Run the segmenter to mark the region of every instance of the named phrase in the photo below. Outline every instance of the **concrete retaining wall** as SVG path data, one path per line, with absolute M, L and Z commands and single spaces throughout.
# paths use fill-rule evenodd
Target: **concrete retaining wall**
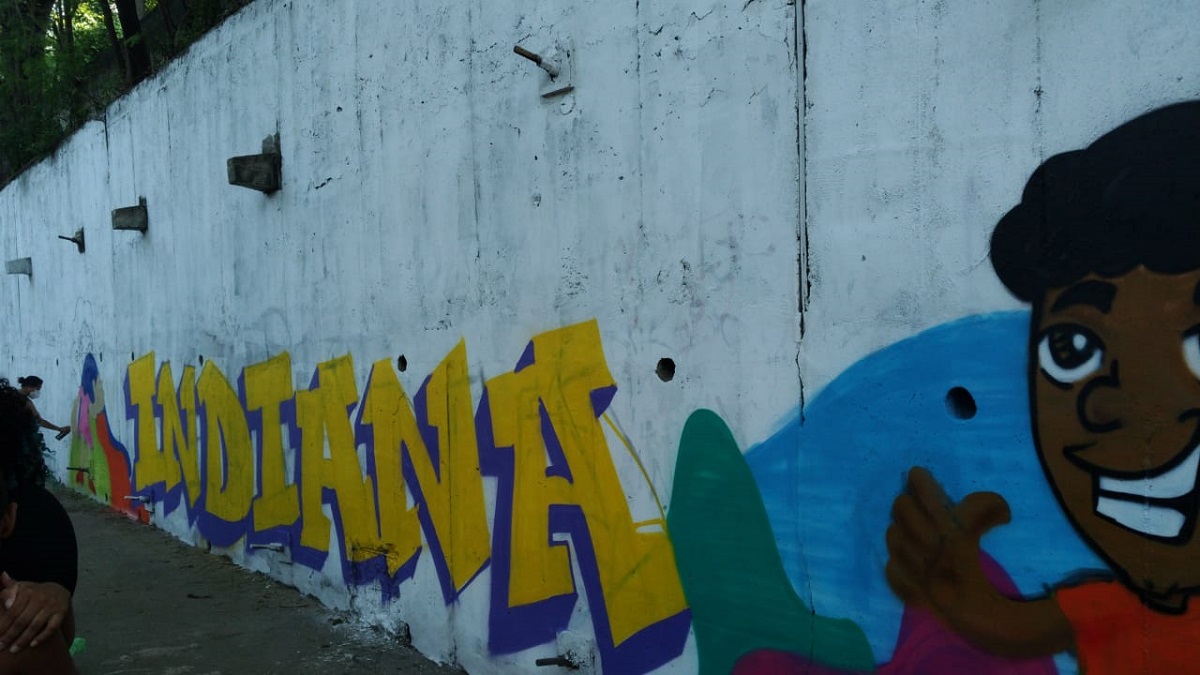
M 768 647 L 847 669 L 891 661 L 903 609 L 883 580 L 889 507 L 907 465 L 941 465 L 951 491 L 977 486 L 940 425 L 974 440 L 984 472 L 1007 468 L 990 453 L 1025 454 L 1019 489 L 1060 518 L 1042 529 L 1036 521 L 1000 543 L 1000 563 L 1029 593 L 1089 561 L 1086 545 L 1053 565 L 1019 559 L 1064 524 L 1029 446 L 1021 304 L 998 282 L 987 257 L 990 232 L 1039 162 L 1158 106 L 1195 96 L 1200 79 L 1200 43 L 1186 26 L 1200 17 L 1190 4 L 934 2 L 538 3 L 382 3 L 257 0 L 0 192 L 3 259 L 31 258 L 32 276 L 8 275 L 0 292 L 9 337 L 2 372 L 46 378 L 42 414 L 75 430 L 53 449 L 59 477 L 133 515 L 398 632 L 429 656 L 477 672 L 530 672 L 538 659 L 562 657 L 595 672 L 727 672 L 740 656 Z M 256 153 L 277 133 L 282 187 L 269 194 L 228 184 L 227 159 Z M 543 98 L 549 77 L 513 49 L 572 54 L 572 91 Z M 947 412 L 947 391 L 965 386 L 979 412 L 1016 410 L 981 433 Z M 888 345 L 958 318 L 992 317 L 943 344 L 927 336 L 909 356 Z M 971 338 L 998 371 L 920 370 L 922 354 L 952 354 L 951 364 L 969 363 Z M 746 585 L 769 579 L 794 612 L 773 620 Z M 837 642 L 812 647 L 812 613 L 856 625 Z M 113 230 L 112 211 L 145 199 L 147 231 Z M 715 484 L 704 466 L 749 451 Z M 86 253 L 56 238 L 84 229 Z

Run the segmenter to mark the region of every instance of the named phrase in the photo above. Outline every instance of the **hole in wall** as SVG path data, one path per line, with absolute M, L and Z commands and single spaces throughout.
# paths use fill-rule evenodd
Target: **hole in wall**
M 198 357 L 198 361 L 200 365 L 203 365 L 204 361 L 204 359 L 203 355 L 199 355 Z
M 658 363 L 655 371 L 660 380 L 667 382 L 671 381 L 675 375 L 676 370 L 676 366 L 673 360 L 669 358 L 661 358 Z
M 945 400 L 947 409 L 952 416 L 959 419 L 966 420 L 975 417 L 977 413 L 977 404 L 972 394 L 964 387 L 959 386 L 951 388 L 947 393 Z
M 137 359 L 134 352 L 131 352 L 131 356 L 130 358 L 131 362 Z
M 404 355 L 400 355 L 397 361 L 397 366 L 400 372 L 405 372 L 407 368 L 407 360 Z

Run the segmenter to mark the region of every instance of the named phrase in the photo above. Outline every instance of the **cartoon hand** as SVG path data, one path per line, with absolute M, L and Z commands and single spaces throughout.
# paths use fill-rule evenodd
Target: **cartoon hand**
M 886 567 L 887 580 L 897 596 L 907 604 L 923 607 L 933 611 L 953 628 L 979 616 L 971 617 L 985 610 L 998 595 L 987 579 L 980 563 L 980 538 L 987 531 L 1010 520 L 1009 504 L 997 493 L 979 492 L 968 494 L 958 505 L 951 502 L 940 485 L 926 469 L 914 468 L 909 472 L 907 490 L 893 502 L 892 523 L 885 534 L 890 557 Z

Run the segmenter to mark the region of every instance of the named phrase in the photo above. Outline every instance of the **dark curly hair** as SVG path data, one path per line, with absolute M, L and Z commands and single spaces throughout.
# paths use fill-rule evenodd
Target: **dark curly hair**
M 992 235 L 990 257 L 998 277 L 1013 294 L 1028 303 L 1040 299 L 1047 290 L 1067 286 L 1090 274 L 1108 277 L 1120 276 L 1140 265 L 1157 273 L 1176 274 L 1200 269 L 1200 101 L 1190 101 L 1161 108 L 1136 118 L 1108 132 L 1086 148 L 1052 156 L 1034 171 L 1024 189 L 1021 202 L 1000 219 Z
M 49 473 L 45 458 L 48 451 L 38 427 L 37 420 L 28 400 L 19 390 L 11 386 L 7 379 L 0 378 L 0 473 L 4 478 L 3 483 L 9 493 L 24 488 L 44 485 Z

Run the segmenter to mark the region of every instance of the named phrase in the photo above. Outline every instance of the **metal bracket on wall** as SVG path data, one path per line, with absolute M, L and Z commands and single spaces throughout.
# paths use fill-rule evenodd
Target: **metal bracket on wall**
M 153 501 L 148 497 L 142 495 L 124 496 L 124 500 L 131 502 L 131 507 L 139 505 L 150 513 L 155 513 L 155 506 Z
M 249 547 L 252 550 L 268 550 L 274 552 L 284 552 L 286 547 L 281 543 L 268 543 L 266 544 L 250 544 Z
M 540 93 L 542 97 L 547 98 L 567 93 L 574 89 L 575 71 L 573 56 L 574 52 L 572 41 L 568 40 L 564 43 L 555 43 L 545 55 L 533 52 L 519 45 L 514 46 L 513 52 L 531 61 L 546 73 L 546 77 L 541 86 Z
M 284 554 L 288 552 L 290 544 L 290 540 L 288 546 L 281 542 L 250 544 L 249 547 L 252 551 L 270 551 L 276 553 Z M 293 565 L 294 563 L 286 556 L 282 557 L 273 557 L 272 562 L 283 565 Z
M 32 278 L 32 263 L 31 258 L 27 257 L 7 261 L 5 267 L 7 274 L 14 275 L 24 275 Z
M 84 229 L 80 228 L 76 232 L 74 236 L 70 237 L 58 235 L 58 238 L 75 243 L 80 254 L 85 253 L 85 242 Z
M 281 189 L 281 168 L 282 162 L 279 139 L 279 134 L 276 133 L 263 139 L 261 154 L 231 157 L 227 161 L 228 184 L 254 189 L 265 194 L 270 194 Z
M 114 230 L 135 230 L 144 233 L 148 230 L 148 217 L 147 202 L 145 197 L 140 197 L 138 206 L 118 208 L 112 211 L 112 225 Z

